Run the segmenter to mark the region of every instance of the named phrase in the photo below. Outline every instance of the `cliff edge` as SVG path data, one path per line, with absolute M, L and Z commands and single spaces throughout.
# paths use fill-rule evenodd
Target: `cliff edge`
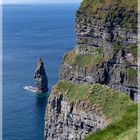
M 53 88 L 48 104 L 46 111 L 45 122 L 45 140 L 83 140 L 81 139 L 89 140 L 103 140 L 124 140 L 125 138 L 129 140 L 136 140 L 137 134 L 137 106 L 128 96 L 123 93 L 116 91 L 112 89 L 107 86 L 105 86 L 98 84 L 75 84 L 71 82 L 65 81 L 59 81 Z

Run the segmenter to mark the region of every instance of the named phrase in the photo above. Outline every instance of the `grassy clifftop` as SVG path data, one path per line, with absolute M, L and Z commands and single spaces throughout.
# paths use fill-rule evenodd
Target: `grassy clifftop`
M 97 18 L 103 20 L 101 21 L 106 21 L 115 22 L 123 26 L 123 27 L 130 28 L 137 28 L 137 0 L 83 0 L 83 1 L 78 12 L 81 14 L 85 14 L 90 16 L 97 17 Z
M 74 65 L 78 65 L 76 66 L 87 68 L 85 67 L 89 68 L 87 67 L 97 66 L 95 65 L 100 64 L 104 62 L 108 62 L 108 60 L 112 58 L 113 54 L 113 51 L 115 50 L 111 49 L 108 51 L 108 55 L 105 54 L 103 48 L 96 48 L 96 53 L 92 54 L 78 54 L 76 53 L 76 49 L 73 49 L 73 50 L 69 52 L 64 55 L 64 62 L 66 62 L 67 64 Z M 85 48 L 88 46 L 78 46 L 81 47 L 85 47 Z
M 109 10 L 111 8 L 123 8 L 127 11 L 129 11 L 133 10 L 137 11 L 137 0 L 83 0 L 83 2 L 81 4 L 79 11 L 82 12 L 86 12 L 90 14 L 96 13 L 97 11 L 102 9 L 103 10 L 107 10 L 107 9 Z
M 114 90 L 106 86 L 105 86 L 98 84 L 91 85 L 89 84 L 80 85 L 71 83 L 72 82 L 64 81 L 59 81 L 57 85 L 55 87 L 53 91 L 53 96 L 55 96 L 55 92 L 56 93 L 60 91 L 67 97 L 68 101 L 72 101 L 75 102 L 80 100 L 83 101 L 89 101 L 90 103 L 95 105 L 99 107 L 103 112 L 103 113 L 112 123 L 105 129 L 89 136 L 84 140 L 136 140 L 137 138 L 137 104 L 130 100 L 128 96 L 123 93 Z

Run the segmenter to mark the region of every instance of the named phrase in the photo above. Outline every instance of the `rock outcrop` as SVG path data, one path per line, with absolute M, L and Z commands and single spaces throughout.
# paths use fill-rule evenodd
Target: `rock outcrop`
M 45 71 L 44 64 L 41 58 L 39 58 L 36 68 L 34 78 L 35 83 L 36 81 L 36 85 L 38 89 L 38 90 L 40 93 L 44 93 L 48 91 L 48 79 Z

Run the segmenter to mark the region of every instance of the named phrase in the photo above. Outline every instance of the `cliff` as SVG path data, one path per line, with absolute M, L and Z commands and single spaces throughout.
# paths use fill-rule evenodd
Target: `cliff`
M 70 52 L 66 53 L 63 59 L 60 71 L 60 81 L 53 87 L 46 110 L 45 123 L 45 140 L 79 140 L 83 139 L 90 140 L 120 140 L 125 139 L 132 140 L 136 139 L 137 131 L 136 127 L 137 121 L 137 104 L 131 100 L 137 101 L 138 92 L 137 75 L 137 49 L 138 51 L 137 42 L 137 0 L 84 0 L 81 4 L 76 16 L 76 47 Z
M 136 1 L 122 0 L 124 1 L 118 0 L 120 1 L 104 0 L 96 1 L 84 0 L 77 14 L 77 21 L 76 19 L 77 25 L 76 29 L 77 39 L 76 48 L 69 53 L 65 54 L 63 62 L 61 68 L 61 79 L 69 80 L 79 84 L 86 83 L 92 83 L 90 84 L 98 83 L 107 85 L 113 88 L 124 92 L 130 96 L 133 100 L 137 100 L 138 89 L 137 85 L 137 68 L 138 70 L 137 63 L 137 12 Z
M 129 140 L 133 140 L 137 135 L 137 106 L 128 96 L 123 93 L 116 91 L 112 89 L 107 86 L 105 86 L 98 84 L 75 84 L 71 82 L 65 81 L 59 81 L 53 88 L 48 104 L 46 111 L 45 122 L 45 140 L 79 140 L 83 139 L 92 140 L 106 140 L 110 139 L 111 140 L 122 140 L 118 138 L 120 137 L 124 138 Z M 86 138 L 87 135 L 94 133 L 94 135 Z M 129 133 L 126 136 L 125 133 Z M 129 137 L 132 139 L 128 139 Z

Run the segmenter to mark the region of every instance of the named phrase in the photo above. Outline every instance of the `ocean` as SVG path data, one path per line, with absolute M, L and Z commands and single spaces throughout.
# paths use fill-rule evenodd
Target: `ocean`
M 78 4 L 71 4 L 67 5 L 63 4 L 56 5 L 7 5 L 3 6 L 3 140 L 43 140 L 44 132 L 44 120 L 45 110 L 47 103 L 47 98 L 40 99 L 34 94 L 25 90 L 24 87 L 27 86 L 35 86 L 33 78 L 38 58 L 41 57 L 44 61 L 46 72 L 48 76 L 49 84 L 49 93 L 51 90 L 52 86 L 56 84 L 59 78 L 59 72 L 60 66 L 64 53 L 65 53 L 75 47 L 75 13 L 79 6 Z

